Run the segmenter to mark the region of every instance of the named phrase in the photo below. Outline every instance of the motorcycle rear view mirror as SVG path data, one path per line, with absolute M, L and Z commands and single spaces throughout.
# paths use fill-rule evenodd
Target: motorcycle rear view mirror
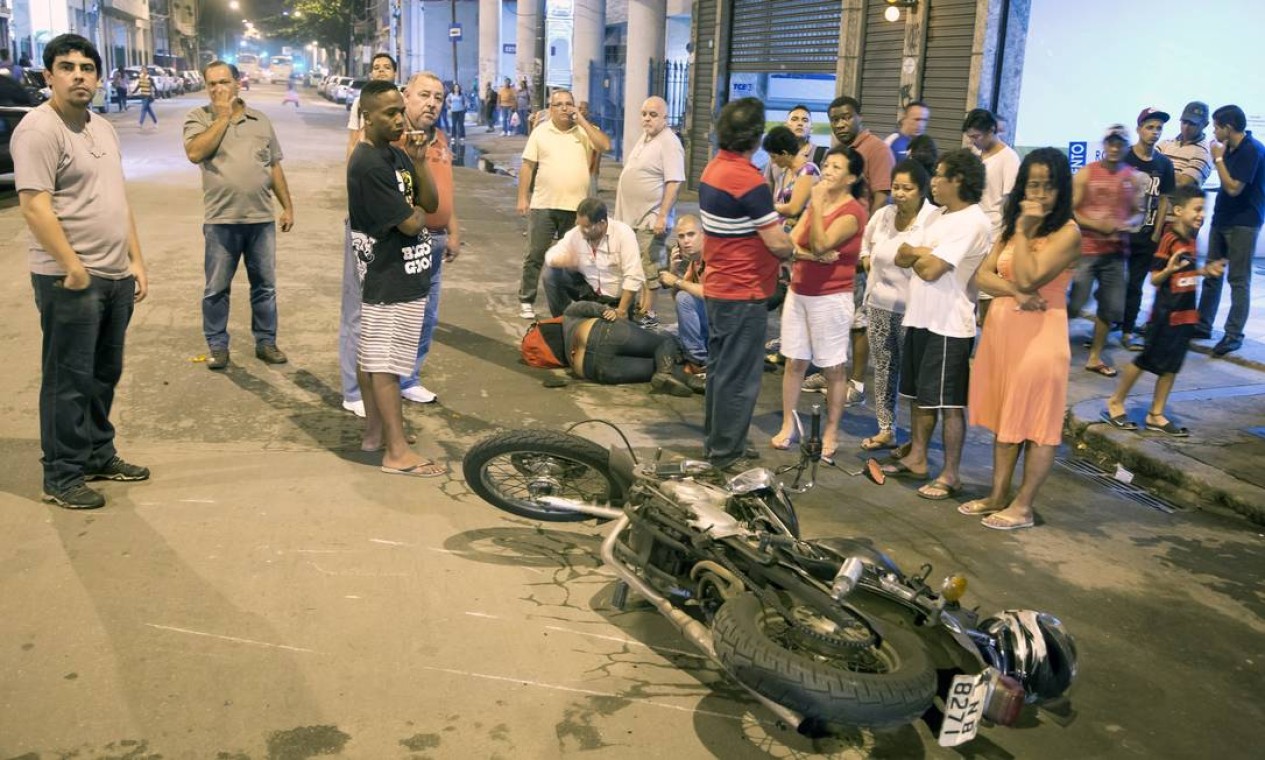
M 746 494 L 765 489 L 770 489 L 774 487 L 775 481 L 774 473 L 766 468 L 753 468 L 735 476 L 727 482 L 726 487 L 729 492 L 736 495 Z

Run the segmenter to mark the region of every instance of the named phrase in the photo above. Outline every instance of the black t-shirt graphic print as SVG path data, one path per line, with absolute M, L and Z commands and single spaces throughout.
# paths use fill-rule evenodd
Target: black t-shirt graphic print
M 348 161 L 347 184 L 351 239 L 362 281 L 362 302 L 374 304 L 402 303 L 422 299 L 429 290 L 433 259 L 430 234 L 424 229 L 417 235 L 409 236 L 399 231 L 396 226 L 410 217 L 416 202 L 416 180 L 411 159 L 401 150 L 393 146 L 378 149 L 367 143 L 360 143 Z

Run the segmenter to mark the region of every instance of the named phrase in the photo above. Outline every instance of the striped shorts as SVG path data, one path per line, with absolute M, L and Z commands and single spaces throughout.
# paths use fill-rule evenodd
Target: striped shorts
M 360 336 L 357 355 L 359 368 L 366 373 L 385 373 L 403 377 L 411 376 L 415 366 L 427 299 L 423 298 L 415 301 L 389 304 L 373 304 L 365 303 L 361 304 Z

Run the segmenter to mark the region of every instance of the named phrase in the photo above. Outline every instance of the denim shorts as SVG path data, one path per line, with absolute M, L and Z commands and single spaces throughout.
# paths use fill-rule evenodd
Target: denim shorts
M 1067 306 L 1069 316 L 1077 316 L 1088 302 L 1095 280 L 1098 284 L 1097 290 L 1092 293 L 1097 303 L 1096 317 L 1107 324 L 1119 323 L 1123 318 L 1125 298 L 1125 262 L 1123 254 L 1117 252 L 1097 255 L 1084 255 L 1078 262 L 1072 283 Z

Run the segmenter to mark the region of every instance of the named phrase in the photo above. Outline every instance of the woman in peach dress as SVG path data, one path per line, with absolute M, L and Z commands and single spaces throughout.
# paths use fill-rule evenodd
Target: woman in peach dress
M 1050 472 L 1061 437 L 1066 405 L 1070 357 L 1065 296 L 1080 250 L 1080 230 L 1072 219 L 1071 175 L 1067 158 L 1055 148 L 1044 148 L 1031 152 L 1022 162 L 1015 185 L 1004 208 L 1003 232 L 977 274 L 979 289 L 995 297 L 972 368 L 969 399 L 970 424 L 984 426 L 995 434 L 992 488 L 989 496 L 960 505 L 959 513 L 984 516 L 982 524 L 992 529 L 1009 530 L 1034 526 L 1033 503 L 1038 490 Z M 1012 479 L 1021 451 L 1025 457 L 1023 476 L 1018 492 L 1010 498 Z

